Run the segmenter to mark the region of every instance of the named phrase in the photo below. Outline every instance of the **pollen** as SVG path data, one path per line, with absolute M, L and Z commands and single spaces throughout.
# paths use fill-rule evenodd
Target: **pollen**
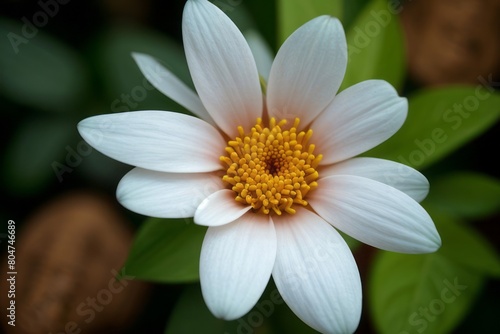
M 249 133 L 245 135 L 243 127 L 238 127 L 239 136 L 229 142 L 225 150 L 227 154 L 219 158 L 228 167 L 223 179 L 235 193 L 235 200 L 246 205 L 250 205 L 256 213 L 281 215 L 285 212 L 292 214 L 296 212 L 294 205 L 307 206 L 308 202 L 305 199 L 308 193 L 316 188 L 319 175 L 316 169 L 322 158 L 322 154 L 314 155 L 315 146 L 307 143 L 313 134 L 312 130 L 296 132 L 300 121 L 297 117 L 292 127 L 287 129 L 285 119 L 278 122 L 272 117 L 267 128 L 264 124 L 260 117 Z

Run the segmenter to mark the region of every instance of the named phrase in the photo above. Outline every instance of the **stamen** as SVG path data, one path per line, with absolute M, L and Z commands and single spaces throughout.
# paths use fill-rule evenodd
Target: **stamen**
M 316 169 L 322 159 L 322 155 L 314 155 L 315 146 L 307 143 L 313 134 L 312 130 L 296 132 L 300 121 L 297 117 L 292 127 L 287 130 L 283 129 L 287 122 L 283 120 L 276 122 L 275 118 L 270 118 L 269 127 L 265 127 L 260 118 L 247 136 L 242 127 L 238 127 L 239 136 L 229 142 L 225 150 L 227 155 L 219 157 L 228 167 L 226 174 L 223 178 L 236 194 L 235 201 L 251 206 L 255 212 L 281 215 L 284 211 L 293 215 L 296 211 L 292 206 L 297 205 L 307 206 L 306 195 L 317 187 L 319 175 Z

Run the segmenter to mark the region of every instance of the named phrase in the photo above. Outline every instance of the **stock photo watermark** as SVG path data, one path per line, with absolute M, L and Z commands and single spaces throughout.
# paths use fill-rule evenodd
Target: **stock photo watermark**
M 80 303 L 77 307 L 76 312 L 80 317 L 85 317 L 84 322 L 88 324 L 94 320 L 96 316 L 96 312 L 98 313 L 103 311 L 105 307 L 113 301 L 114 295 L 121 293 L 128 285 L 128 281 L 135 279 L 135 276 L 126 275 L 124 267 L 119 274 L 114 268 L 111 272 L 113 276 L 108 282 L 107 288 L 99 290 L 95 297 L 87 297 L 85 301 Z
M 237 320 L 238 326 L 236 330 L 236 334 L 253 334 L 258 327 L 262 326 L 266 318 L 269 318 L 274 312 L 276 308 L 276 305 L 280 305 L 284 303 L 284 301 L 276 288 L 269 294 L 269 298 L 262 300 L 256 304 L 253 310 L 243 317 Z M 231 334 L 233 333 L 226 332 L 223 334 Z
M 460 284 L 457 276 L 451 281 L 446 278 L 443 282 L 444 288 L 442 289 L 438 298 L 432 299 L 427 305 L 422 305 L 414 312 L 408 316 L 408 324 L 416 330 L 412 333 L 423 333 L 428 328 L 429 324 L 433 322 L 442 314 L 446 311 L 447 306 L 456 301 L 468 287 L 467 285 Z M 411 334 L 411 332 L 403 331 L 398 334 Z
M 148 96 L 148 92 L 156 90 L 155 87 L 171 83 L 172 75 L 167 65 L 159 63 L 148 72 L 149 78 L 143 77 L 141 84 L 133 87 L 129 92 L 120 94 L 120 97 L 113 100 L 110 105 L 110 109 L 113 113 L 128 112 L 137 108 Z M 66 155 L 64 161 L 52 161 L 51 166 L 59 182 L 63 182 L 65 174 L 70 174 L 83 162 L 85 157 L 89 156 L 93 152 L 93 148 L 82 139 L 75 147 L 65 146 Z M 98 129 L 94 130 L 91 136 L 97 139 L 97 143 L 102 141 L 105 133 L 114 127 L 110 122 L 101 122 Z
M 495 90 L 496 87 L 500 87 L 500 82 L 493 80 L 492 73 L 486 78 L 479 76 L 478 79 L 479 83 L 475 88 L 474 94 L 467 96 L 453 104 L 452 108 L 445 110 L 442 116 L 442 120 L 449 128 L 439 127 L 434 128 L 429 136 L 425 138 L 415 138 L 414 143 L 416 148 L 406 156 L 399 155 L 397 160 L 409 166 L 418 167 L 422 165 L 428 157 L 434 153 L 439 145 L 447 141 L 449 137 L 449 133 L 455 131 L 461 127 L 465 120 L 469 118 L 480 106 L 482 102 L 488 99 Z
M 131 111 L 131 108 L 137 108 L 140 102 L 144 101 L 148 95 L 148 91 L 157 90 L 144 76 L 142 83 L 142 85 L 138 85 L 132 88 L 129 93 L 121 93 L 119 100 L 118 98 L 112 101 L 110 108 L 112 112 L 124 112 Z M 157 70 L 159 71 L 155 71 L 155 77 L 159 85 L 163 80 L 160 69 Z
M 65 147 L 66 153 L 65 159 L 63 163 L 56 161 L 52 162 L 51 166 L 59 182 L 63 182 L 63 177 L 65 173 L 70 173 L 83 162 L 83 158 L 91 154 L 93 150 L 85 141 L 81 140 L 76 146 L 76 150 L 68 145 Z
M 353 43 L 348 45 L 348 55 L 350 59 L 352 54 L 359 54 L 364 49 L 370 45 L 373 39 L 378 37 L 380 34 L 390 23 L 404 8 L 401 0 L 392 0 L 387 2 L 387 9 L 377 10 L 379 11 L 372 10 L 370 13 L 371 20 L 365 23 L 362 27 L 356 26 L 353 30 L 355 34 L 353 39 Z
M 9 32 L 7 36 L 14 52 L 17 54 L 20 52 L 20 46 L 29 43 L 29 41 L 37 36 L 39 29 L 44 27 L 47 25 L 51 18 L 55 17 L 60 11 L 60 6 L 68 4 L 71 0 L 39 0 L 37 3 L 41 10 L 35 12 L 30 18 L 23 16 L 21 19 L 23 25 L 19 33 Z
M 308 281 L 311 275 L 315 275 L 316 270 L 324 263 L 332 259 L 331 255 L 335 253 L 339 244 L 330 240 L 326 245 L 319 245 L 312 250 L 309 256 L 304 259 L 304 266 L 294 268 L 287 272 L 284 284 L 291 286 L 291 290 L 297 290 L 301 288 L 301 284 Z M 255 333 L 255 329 L 263 325 L 266 318 L 269 318 L 275 311 L 278 305 L 285 304 L 277 288 L 276 288 L 269 294 L 268 298 L 264 299 L 257 303 L 253 310 L 243 317 L 237 320 L 238 324 L 236 334 L 251 334 Z M 226 332 L 223 334 L 232 334 Z
M 7 312 L 8 325 L 15 327 L 16 325 L 16 278 L 17 274 L 16 265 L 16 250 L 15 246 L 16 236 L 16 224 L 14 220 L 8 220 L 7 249 L 7 267 L 8 271 L 6 272 L 7 278 L 8 287 L 7 294 L 8 303 Z
M 80 317 L 82 321 L 75 321 L 76 319 L 68 321 L 64 324 L 63 331 L 53 332 L 51 331 L 47 334 L 77 334 L 84 333 L 85 325 L 89 324 L 96 319 L 97 314 L 103 311 L 109 305 L 113 302 L 115 296 L 123 292 L 130 282 L 134 280 L 135 276 L 126 275 L 125 267 L 118 271 L 114 269 L 110 270 L 111 277 L 106 286 L 98 291 L 95 295 L 89 296 L 75 307 L 76 315 Z M 44 304 L 30 305 L 30 315 L 26 314 L 24 321 L 20 320 L 19 327 L 27 331 L 32 332 L 35 328 L 33 327 L 44 323 L 46 315 L 43 310 Z

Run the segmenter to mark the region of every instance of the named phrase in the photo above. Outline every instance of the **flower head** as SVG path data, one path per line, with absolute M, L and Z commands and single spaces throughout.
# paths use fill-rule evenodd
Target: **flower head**
M 257 67 L 249 47 L 240 31 L 217 7 L 205 0 L 188 0 L 183 15 L 183 38 L 188 65 L 197 93 L 195 93 L 149 55 L 133 54 L 144 75 L 161 91 L 191 111 L 199 118 L 167 111 L 140 111 L 91 117 L 79 123 L 79 132 L 88 143 L 110 157 L 137 167 L 122 178 L 117 191 L 118 200 L 132 211 L 151 216 L 169 218 L 193 217 L 196 224 L 209 226 L 203 243 L 200 262 L 200 278 L 204 299 L 214 315 L 228 320 L 241 317 L 255 305 L 272 275 L 283 298 L 297 316 L 316 330 L 327 333 L 353 332 L 358 324 L 361 312 L 361 284 L 357 267 L 350 250 L 336 229 L 370 245 L 386 250 L 409 253 L 434 252 L 440 245 L 440 238 L 430 217 L 418 203 L 428 194 L 427 179 L 414 169 L 392 161 L 356 156 L 385 141 L 401 127 L 407 115 L 407 100 L 398 96 L 392 85 L 380 80 L 364 81 L 337 94 L 346 69 L 347 49 L 344 31 L 338 19 L 322 16 L 309 21 L 290 36 L 281 47 L 271 67 L 266 91 L 262 92 Z

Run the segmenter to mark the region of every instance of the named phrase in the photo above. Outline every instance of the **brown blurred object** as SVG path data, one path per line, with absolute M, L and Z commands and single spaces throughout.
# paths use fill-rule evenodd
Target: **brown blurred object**
M 55 200 L 38 211 L 21 229 L 16 231 L 16 291 L 15 295 L 16 315 L 16 327 L 4 326 L 7 333 L 39 334 L 37 333 L 102 333 L 117 332 L 131 323 L 143 307 L 149 286 L 142 282 L 134 280 L 121 269 L 126 259 L 133 237 L 128 224 L 118 213 L 116 208 L 106 199 L 91 194 L 75 193 Z M 6 277 L 3 277 L 0 283 L 2 294 L 0 298 L 1 308 L 5 311 L 7 306 Z M 2 275 L 9 271 L 4 260 L 2 267 Z M 124 275 L 120 282 L 115 279 L 118 274 Z
M 101 3 L 104 7 L 113 17 L 141 22 L 145 21 L 151 9 L 151 1 L 139 0 L 107 0 Z
M 401 16 L 407 44 L 407 53 L 410 77 L 416 82 L 426 86 L 435 86 L 456 83 L 477 84 L 479 75 L 486 77 L 492 73 L 494 78 L 500 71 L 500 0 L 444 0 L 440 1 L 426 0 L 403 1 Z

